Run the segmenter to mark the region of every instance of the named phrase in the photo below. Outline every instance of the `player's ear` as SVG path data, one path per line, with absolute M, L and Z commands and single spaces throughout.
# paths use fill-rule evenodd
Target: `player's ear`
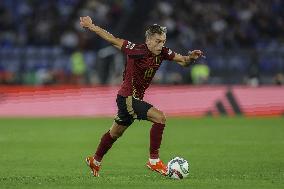
M 150 36 L 148 34 L 145 38 L 146 43 L 148 43 L 150 40 Z
M 149 40 L 149 35 L 146 35 L 145 38 L 147 40 Z

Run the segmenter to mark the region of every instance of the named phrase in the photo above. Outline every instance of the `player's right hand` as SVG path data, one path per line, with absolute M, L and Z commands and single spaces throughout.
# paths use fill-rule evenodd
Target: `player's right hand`
M 86 17 L 80 17 L 80 23 L 81 27 L 87 27 L 87 28 L 91 26 L 92 24 L 92 19 L 88 16 L 84 16 Z
M 194 51 L 189 51 L 188 54 L 190 57 L 190 58 L 195 60 L 201 57 L 206 57 L 202 54 L 204 53 L 200 50 L 192 50 Z

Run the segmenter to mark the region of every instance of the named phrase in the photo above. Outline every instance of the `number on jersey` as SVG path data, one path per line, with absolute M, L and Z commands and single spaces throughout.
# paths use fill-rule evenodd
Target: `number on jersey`
M 132 49 L 134 48 L 135 44 L 128 41 L 128 45 L 127 43 L 126 48 L 133 50 Z
M 150 68 L 146 70 L 144 75 L 144 79 L 153 77 L 154 71 L 154 69 L 152 68 Z

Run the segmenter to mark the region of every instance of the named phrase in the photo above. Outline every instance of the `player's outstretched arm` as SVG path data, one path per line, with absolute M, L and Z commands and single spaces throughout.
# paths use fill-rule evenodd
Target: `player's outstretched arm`
M 93 23 L 91 18 L 88 16 L 84 16 L 86 17 L 80 17 L 80 23 L 81 27 L 87 28 L 92 31 L 94 32 L 102 38 L 109 42 L 114 46 L 119 49 L 121 49 L 122 46 L 124 41 L 125 40 L 121 39 L 115 37 L 110 33 L 103 29 L 98 26 L 97 26 Z
M 190 65 L 190 63 L 194 63 L 195 61 L 196 60 L 202 56 L 203 56 L 203 52 L 199 50 L 194 50 L 192 51 L 186 56 L 181 55 L 177 53 L 175 55 L 173 59 L 173 61 L 174 61 L 179 64 L 185 67 Z

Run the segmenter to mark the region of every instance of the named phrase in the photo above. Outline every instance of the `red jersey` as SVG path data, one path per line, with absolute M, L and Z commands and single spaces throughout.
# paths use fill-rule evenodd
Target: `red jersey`
M 126 62 L 125 69 L 123 75 L 123 82 L 118 94 L 125 97 L 131 95 L 142 100 L 144 96 L 146 90 L 149 86 L 156 72 L 160 66 L 163 60 L 172 60 L 176 54 L 168 48 L 164 47 L 159 55 L 155 55 L 150 52 L 146 44 L 135 44 L 125 40 L 121 48 L 122 52 L 126 55 Z

